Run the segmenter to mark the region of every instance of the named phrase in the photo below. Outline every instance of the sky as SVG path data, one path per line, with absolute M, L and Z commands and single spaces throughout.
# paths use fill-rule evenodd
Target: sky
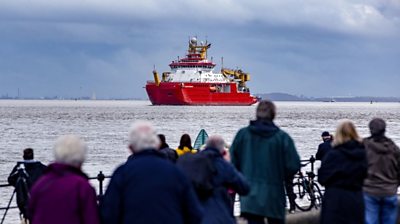
M 211 0 L 122 0 L 118 1 L 100 0 L 0 0 L 0 95 L 17 96 L 19 90 L 20 97 L 38 97 L 51 96 L 68 97 L 91 96 L 94 92 L 98 98 L 146 98 L 145 85 L 147 80 L 151 80 L 153 67 L 160 73 L 169 70 L 168 64 L 179 56 L 183 57 L 186 53 L 189 36 L 196 36 L 201 40 L 207 40 L 212 43 L 209 55 L 217 65 L 216 72 L 220 69 L 220 59 L 224 57 L 224 67 L 239 68 L 251 74 L 251 81 L 247 83 L 252 93 L 282 92 L 296 95 L 315 96 L 389 96 L 400 97 L 400 0 L 337 0 L 333 1 L 319 0 Z

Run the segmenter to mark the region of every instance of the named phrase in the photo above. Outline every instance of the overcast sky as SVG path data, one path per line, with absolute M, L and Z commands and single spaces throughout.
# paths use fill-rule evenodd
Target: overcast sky
M 188 36 L 197 35 L 199 39 L 208 39 L 212 44 L 209 54 L 220 67 L 220 58 L 224 57 L 224 67 L 240 68 L 250 73 L 252 80 L 248 83 L 252 93 L 286 92 L 291 94 L 311 96 L 400 96 L 400 0 L 394 0 L 268 0 L 251 1 L 221 0 L 129 0 L 114 1 L 110 0 L 0 0 L 0 95 L 16 96 L 19 87 L 21 96 L 30 97 L 53 96 L 75 97 L 84 95 L 91 96 L 94 91 L 98 97 L 129 97 L 146 98 L 144 86 L 147 80 L 152 79 L 153 64 L 159 72 L 169 70 L 168 64 L 179 56 L 184 56 L 187 46 Z

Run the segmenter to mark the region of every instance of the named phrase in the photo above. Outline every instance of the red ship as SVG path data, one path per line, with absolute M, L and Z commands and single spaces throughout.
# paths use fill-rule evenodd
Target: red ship
M 257 102 L 257 98 L 251 95 L 249 89 L 245 83 L 250 80 L 250 75 L 240 70 L 235 70 L 222 68 L 220 73 L 213 73 L 215 64 L 207 59 L 207 51 L 212 44 L 200 42 L 199 44 L 196 38 L 190 38 L 188 51 L 186 58 L 180 59 L 169 64 L 171 71 L 162 73 L 162 77 L 160 81 L 157 71 L 153 70 L 154 81 L 148 81 L 146 85 L 146 90 L 148 94 L 149 98 L 153 105 L 251 105 Z

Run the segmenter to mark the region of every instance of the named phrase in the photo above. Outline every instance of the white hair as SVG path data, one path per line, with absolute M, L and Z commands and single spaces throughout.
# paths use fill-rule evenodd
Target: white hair
M 56 141 L 55 145 L 54 146 L 54 154 L 56 162 L 67 164 L 78 167 L 81 166 L 85 159 L 87 150 L 87 146 L 85 142 L 79 137 L 75 135 L 63 135 L 65 136 L 60 136 Z
M 141 151 L 145 149 L 154 149 L 158 148 L 160 144 L 160 140 L 156 134 L 155 130 L 150 122 L 146 121 L 137 121 L 132 124 L 132 125 L 130 130 L 128 139 L 130 148 L 133 152 L 137 152 Z
M 206 143 L 206 147 L 209 147 L 217 149 L 221 152 L 225 150 L 225 142 L 223 138 L 221 136 L 217 135 L 214 135 L 209 137 Z

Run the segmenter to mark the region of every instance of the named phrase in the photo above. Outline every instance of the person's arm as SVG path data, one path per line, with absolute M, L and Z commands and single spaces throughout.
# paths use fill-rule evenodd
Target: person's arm
M 18 169 L 19 163 L 17 163 L 12 170 L 7 180 L 8 180 L 8 183 L 13 186 L 15 186 L 18 176 Z
M 80 201 L 81 210 L 79 211 L 81 215 L 81 219 L 82 223 L 87 224 L 100 224 L 99 210 L 98 208 L 95 190 L 91 187 L 89 183 L 83 183 L 85 184 L 81 187 L 80 196 L 81 200 Z
M 293 176 L 299 170 L 301 165 L 300 162 L 300 158 L 298 154 L 293 140 L 290 136 L 286 134 L 286 139 L 284 143 L 285 153 L 284 158 L 285 156 L 285 178 Z
M 225 173 L 227 176 L 227 184 L 229 188 L 233 190 L 240 195 L 247 195 L 250 191 L 250 186 L 243 175 L 235 169 L 232 164 L 225 162 Z
M 242 138 L 241 140 L 242 133 L 241 135 L 242 130 L 239 130 L 239 131 L 236 135 L 231 146 L 229 150 L 230 158 L 231 162 L 236 169 L 240 171 L 241 171 L 239 155 L 239 151 L 242 146 Z
M 326 154 L 321 162 L 321 166 L 318 171 L 318 182 L 323 186 L 329 185 L 329 184 L 335 177 L 338 172 L 337 167 L 339 163 L 336 153 L 332 152 L 330 152 Z
M 102 223 L 106 224 L 113 223 L 122 223 L 122 210 L 121 206 L 122 198 L 121 192 L 122 194 L 122 177 L 121 173 L 123 169 L 123 166 L 120 166 L 114 173 L 111 179 L 105 194 L 100 202 L 100 214 Z
M 315 157 L 317 161 L 318 160 L 322 160 L 323 153 L 322 150 L 323 150 L 321 146 L 321 143 L 318 147 L 318 149 Z
M 185 177 L 183 181 L 182 192 L 182 203 L 183 211 L 184 223 L 187 224 L 201 224 L 202 222 L 203 215 L 204 211 L 200 203 L 192 185 L 190 183 Z

